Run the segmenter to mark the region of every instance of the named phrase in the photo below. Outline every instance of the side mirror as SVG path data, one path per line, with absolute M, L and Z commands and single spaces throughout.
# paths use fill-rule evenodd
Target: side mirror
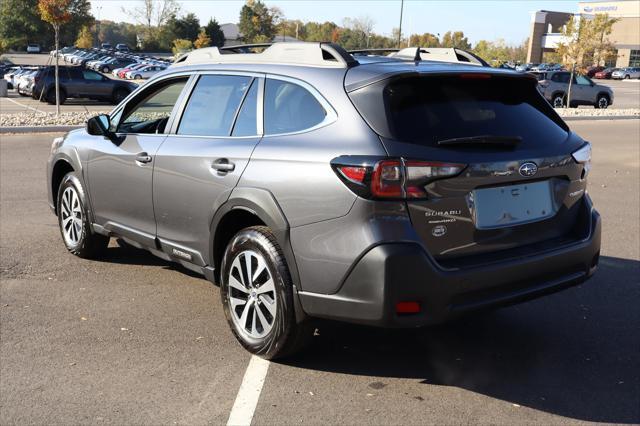
M 100 114 L 89 119 L 86 126 L 87 131 L 90 135 L 99 136 L 103 136 L 112 139 L 115 134 L 109 130 L 110 124 L 110 119 L 108 115 L 104 114 Z

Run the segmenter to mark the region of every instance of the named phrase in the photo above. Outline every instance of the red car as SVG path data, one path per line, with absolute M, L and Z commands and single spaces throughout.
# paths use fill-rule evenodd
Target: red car
M 595 75 L 595 74 L 604 70 L 605 70 L 605 67 L 601 66 L 593 66 L 587 68 L 587 77 L 593 78 Z
M 594 78 L 599 79 L 611 79 L 612 75 L 612 73 L 617 69 L 615 68 L 607 68 L 603 70 L 595 73 Z

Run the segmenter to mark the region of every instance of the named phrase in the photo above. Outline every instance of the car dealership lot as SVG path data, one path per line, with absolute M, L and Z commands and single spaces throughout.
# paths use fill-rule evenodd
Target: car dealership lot
M 444 326 L 415 331 L 386 331 L 343 325 L 321 324 L 312 347 L 304 354 L 281 363 L 271 363 L 253 419 L 254 424 L 305 424 L 530 423 L 553 424 L 586 421 L 640 423 L 640 357 L 636 335 L 640 325 L 640 243 L 639 238 L 640 120 L 569 122 L 570 126 L 594 145 L 594 163 L 588 188 L 604 221 L 600 272 L 592 280 L 576 288 L 526 304 L 478 315 Z M 53 135 L 0 136 L 0 423 L 219 424 L 227 421 L 250 358 L 234 339 L 226 323 L 215 286 L 181 268 L 112 241 L 106 261 L 84 261 L 65 252 L 54 217 L 47 208 L 44 167 Z

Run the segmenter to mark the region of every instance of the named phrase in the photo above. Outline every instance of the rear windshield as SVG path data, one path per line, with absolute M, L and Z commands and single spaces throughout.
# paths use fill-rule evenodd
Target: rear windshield
M 436 146 L 439 140 L 485 135 L 521 137 L 525 145 L 563 142 L 568 136 L 567 127 L 536 90 L 535 81 L 521 78 L 464 78 L 458 75 L 439 77 L 418 76 L 401 78 L 368 86 L 350 93 L 356 107 L 375 131 L 384 137 L 427 146 Z

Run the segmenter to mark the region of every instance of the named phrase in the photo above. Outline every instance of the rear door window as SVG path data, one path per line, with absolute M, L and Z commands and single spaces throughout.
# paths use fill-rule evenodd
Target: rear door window
M 252 77 L 229 75 L 202 75 L 198 81 L 192 92 L 184 111 L 177 132 L 178 134 L 187 135 L 216 136 L 229 136 L 239 107 L 252 81 Z
M 254 79 L 254 80 L 243 102 L 237 118 L 232 132 L 232 136 L 252 136 L 257 135 L 257 99 L 259 83 L 258 79 Z
M 323 122 L 327 113 L 321 104 L 310 92 L 300 85 L 285 81 L 274 79 L 266 79 L 264 107 L 264 126 L 265 134 L 278 134 L 295 132 L 309 129 Z

